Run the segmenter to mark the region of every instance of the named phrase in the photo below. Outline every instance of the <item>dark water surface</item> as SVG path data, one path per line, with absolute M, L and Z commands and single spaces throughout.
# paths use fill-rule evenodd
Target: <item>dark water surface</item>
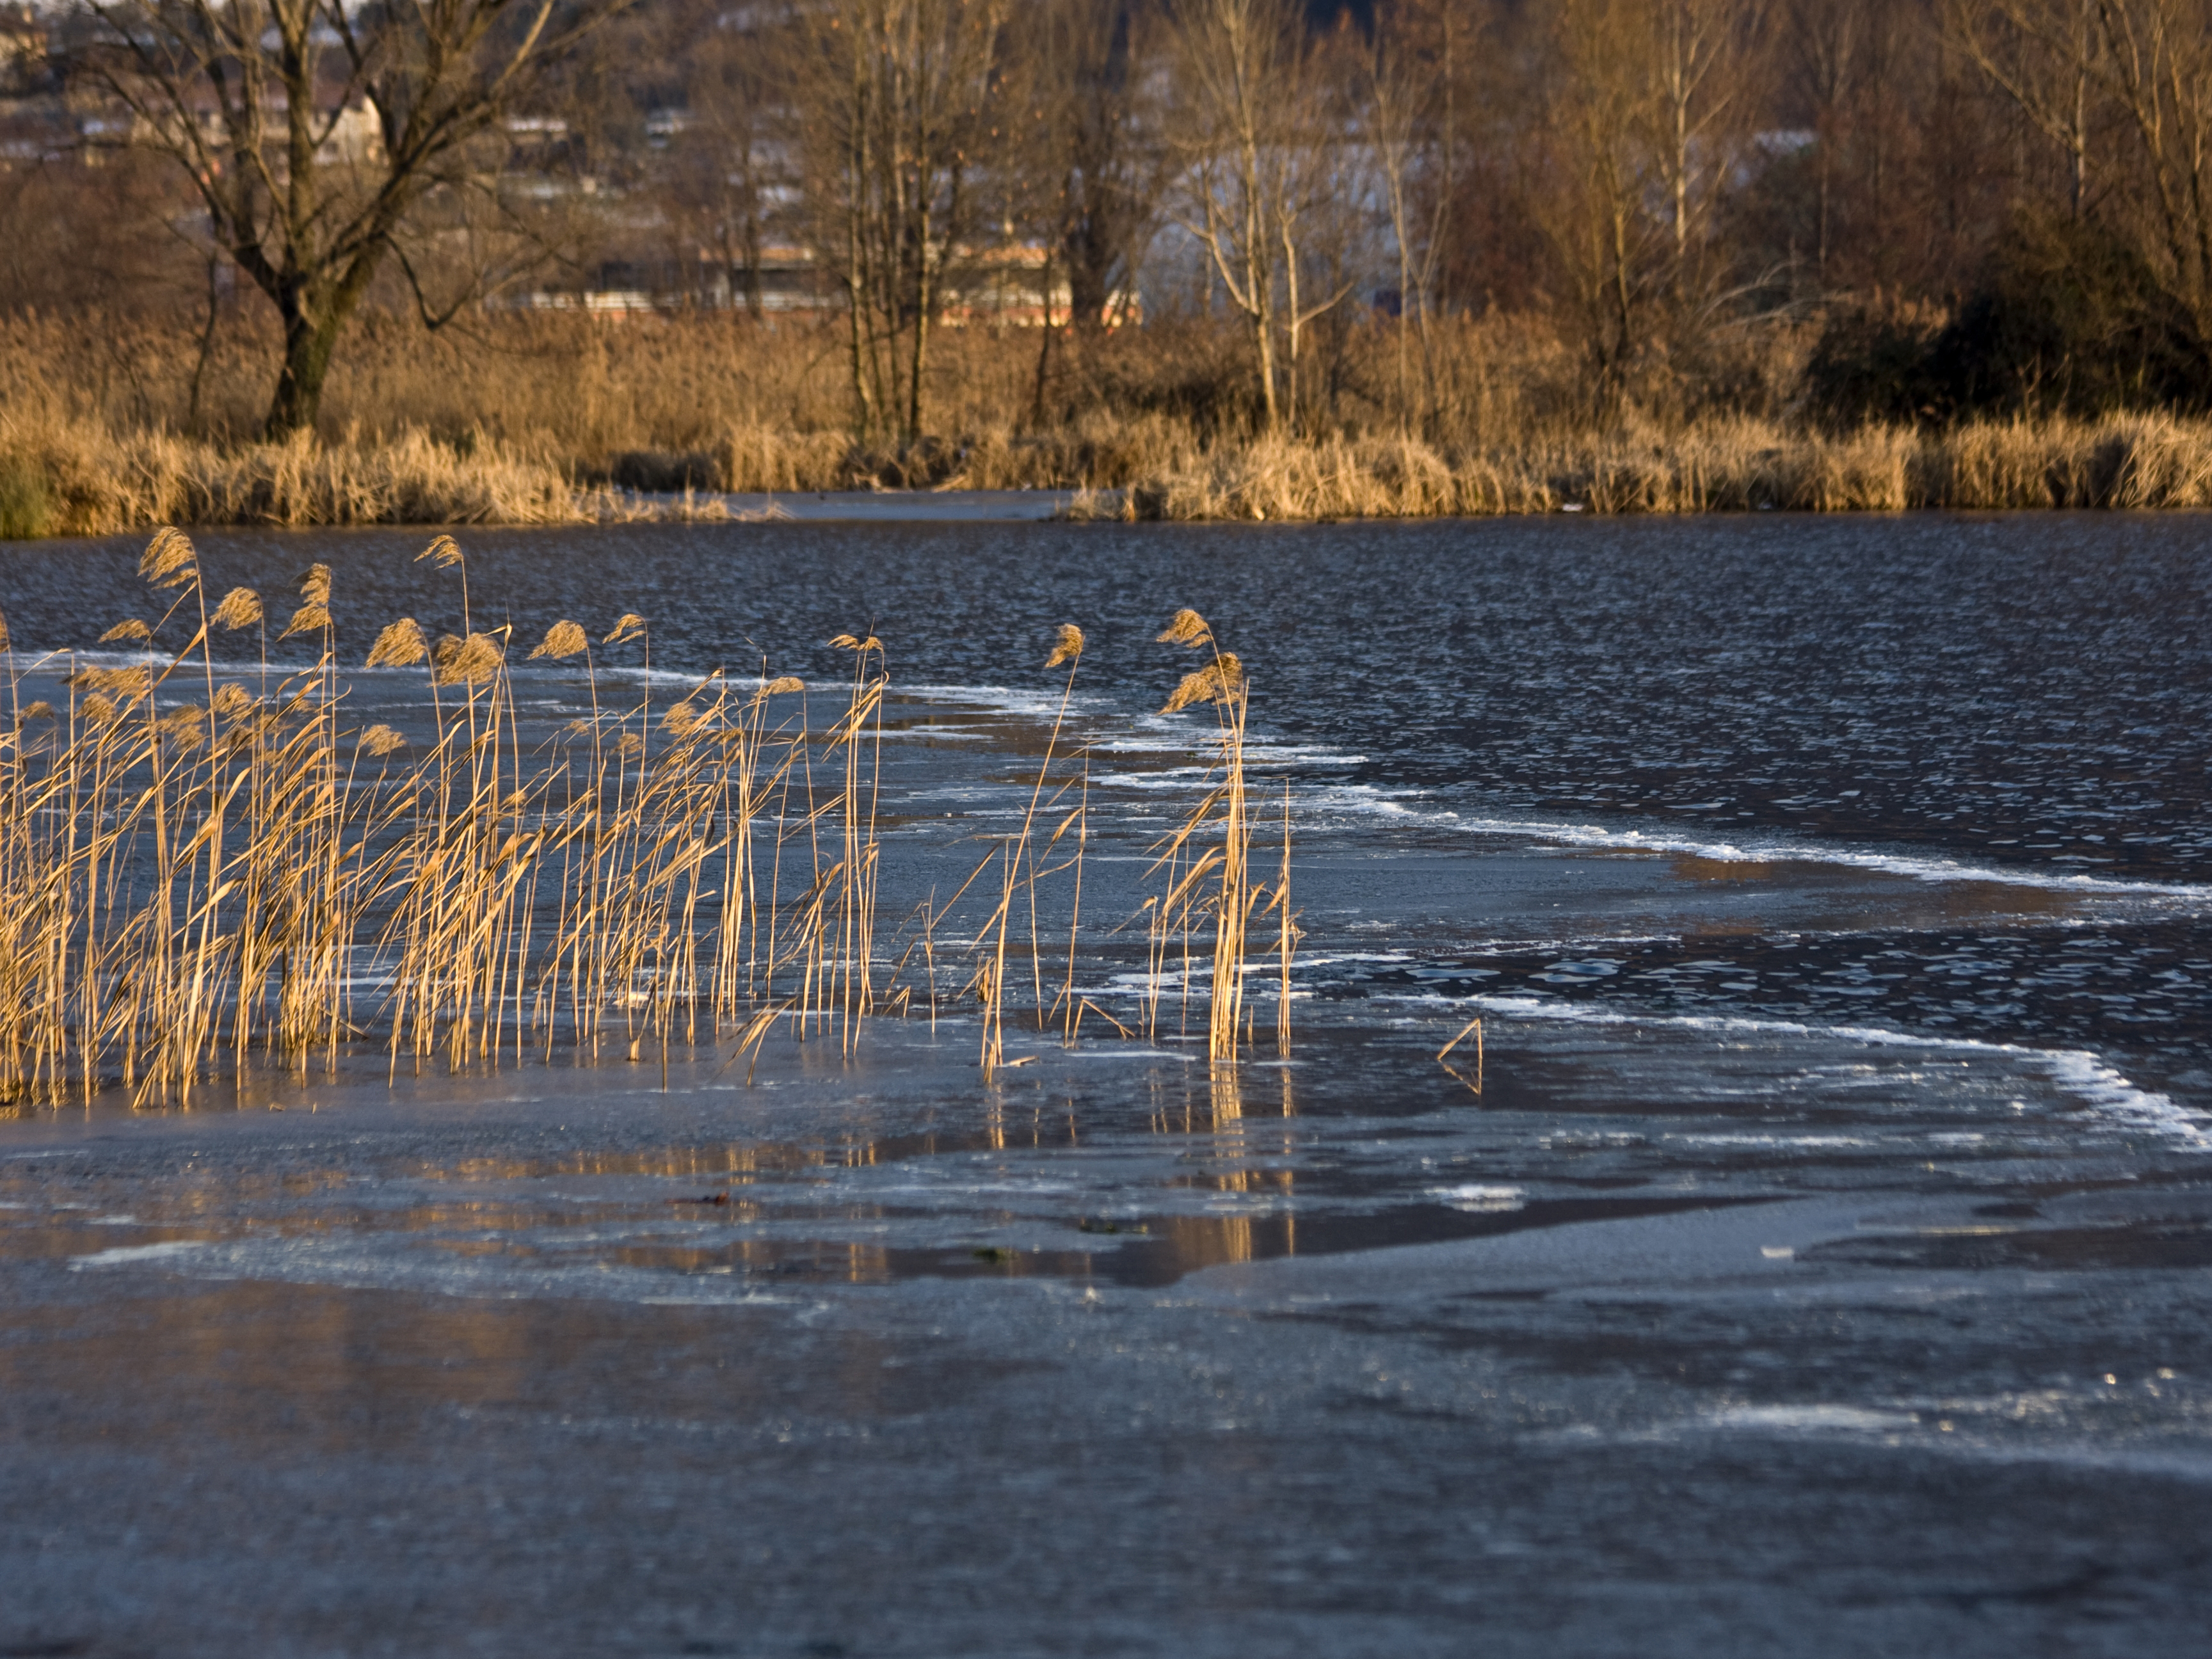
M 1024 805 L 1058 686 L 1036 666 L 1060 621 L 1090 634 L 1072 722 L 1093 757 L 1087 916 L 1105 924 L 1139 902 L 1146 843 L 1193 797 L 1203 726 L 1151 714 L 1188 660 L 1151 640 L 1176 605 L 1196 605 L 1251 667 L 1262 799 L 1290 790 L 1302 926 L 1293 1052 L 1211 1075 L 1192 1044 L 1012 1032 L 1020 1066 L 983 1085 L 963 1012 L 872 1023 L 857 1051 L 776 1038 L 750 1086 L 723 1051 L 468 1077 L 252 1079 L 194 1113 L 27 1113 L 0 1127 L 0 1653 L 1607 1654 L 2196 1651 L 2212 1634 L 2212 520 L 2193 517 L 1928 517 L 1273 527 L 781 525 L 468 533 L 476 621 L 649 618 L 656 696 L 717 665 L 834 679 L 829 634 L 872 626 L 890 653 L 884 913 L 948 892 Z M 282 585 L 325 558 L 348 662 L 397 614 L 458 627 L 458 586 L 410 562 L 417 534 L 202 537 L 210 586 Z M 149 608 L 124 544 L 0 549 L 0 592 L 21 666 Z M 1144 984 L 1136 936 L 1097 933 L 1076 965 L 1085 992 L 1127 1019 Z M 525 718 L 550 726 L 586 689 L 567 668 L 519 674 Z M 410 719 L 405 677 L 358 673 L 361 719 Z M 1484 1054 L 1435 1051 L 1480 1012 Z

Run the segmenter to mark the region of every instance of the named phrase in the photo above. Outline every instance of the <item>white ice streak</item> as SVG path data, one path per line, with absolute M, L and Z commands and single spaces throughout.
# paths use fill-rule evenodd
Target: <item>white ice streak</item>
M 1996 1054 L 2044 1068 L 2061 1088 L 2089 1104 L 2116 1127 L 2162 1135 L 2192 1151 L 2212 1152 L 2212 1115 L 2179 1104 L 2165 1094 L 2139 1088 L 2096 1054 L 2087 1050 L 2042 1048 L 2021 1044 L 1923 1036 L 1864 1026 L 1820 1026 L 1797 1022 L 1715 1015 L 1660 1015 L 1620 1012 L 1526 996 L 1480 994 L 1459 999 L 1433 999 L 1517 1018 L 1596 1024 L 1632 1024 L 1748 1035 L 1807 1036 L 1909 1049 Z
M 1969 863 L 1942 855 L 1850 849 L 1792 839 L 1768 839 L 1744 845 L 1638 830 L 1611 830 L 1598 825 L 1516 818 L 1461 817 L 1456 826 L 1474 836 L 1525 837 L 1564 845 L 1693 856 L 1715 862 L 1758 864 L 1796 862 L 1829 865 L 1903 877 L 1928 883 L 1973 883 L 2112 896 L 2177 897 L 2197 903 L 2212 903 L 2212 884 L 2138 881 L 2055 872 L 2036 866 L 2008 866 Z
M 1552 845 L 1692 856 L 1717 862 L 1753 864 L 1790 862 L 1827 865 L 1935 884 L 1973 883 L 2100 896 L 2175 898 L 2194 904 L 2212 904 L 2212 884 L 2142 881 L 2053 872 L 2045 866 L 1984 865 L 1945 855 L 1842 848 L 1768 836 L 1744 844 L 1652 830 L 1623 829 L 1533 817 L 1468 816 L 1431 803 L 1431 791 L 1417 788 L 1391 789 L 1365 783 L 1308 787 L 1303 803 L 1307 812 L 1419 819 L 1477 836 L 1515 837 Z M 917 685 L 896 688 L 905 695 L 988 706 L 1012 714 L 1049 719 L 1058 708 L 1055 699 L 999 687 Z M 1322 745 L 1256 737 L 1247 742 L 1249 765 L 1317 770 L 1360 764 L 1369 757 Z M 1148 715 L 1139 717 L 1133 730 L 1091 744 L 1095 754 L 1188 753 L 1192 745 L 1188 728 Z M 1100 771 L 1093 783 L 1143 791 L 1170 791 L 1203 775 L 1204 768 L 1183 766 L 1139 771 Z M 1077 699 L 1085 713 L 1111 711 L 1104 699 Z
M 168 1259 L 209 1249 L 210 1241 L 179 1240 L 143 1245 L 119 1247 L 70 1258 L 69 1265 L 72 1272 Z
M 1471 1213 L 1508 1212 L 1521 1210 L 1525 1206 L 1525 1190 L 1516 1186 L 1465 1183 L 1450 1187 L 1431 1188 L 1429 1194 L 1455 1210 Z
M 1737 1406 L 1724 1407 L 1711 1413 L 1707 1420 L 1717 1428 L 1794 1432 L 1890 1433 L 1917 1428 L 1919 1419 L 1913 1414 L 1830 1403 L 1814 1403 L 1796 1405 Z

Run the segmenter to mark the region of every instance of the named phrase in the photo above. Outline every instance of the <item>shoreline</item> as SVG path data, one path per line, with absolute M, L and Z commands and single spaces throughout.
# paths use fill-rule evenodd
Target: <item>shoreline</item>
M 1742 418 L 1661 432 L 1534 438 L 1516 446 L 1459 450 L 1406 437 L 1266 438 L 1219 446 L 1164 466 L 1103 465 L 1079 447 L 994 433 L 949 447 L 951 471 L 927 488 L 884 488 L 880 472 L 902 465 L 812 434 L 735 433 L 715 452 L 659 459 L 711 487 L 651 489 L 580 479 L 580 466 L 498 443 L 449 444 L 418 430 L 383 441 L 216 446 L 159 432 L 118 436 L 78 428 L 44 435 L 0 424 L 0 541 L 106 534 L 158 527 L 523 525 L 807 520 L 1304 521 L 1589 514 L 1599 516 L 1943 510 L 2168 510 L 2212 507 L 2212 422 L 2136 414 L 2087 421 L 1980 422 L 1942 428 L 1875 427 L 1834 434 Z

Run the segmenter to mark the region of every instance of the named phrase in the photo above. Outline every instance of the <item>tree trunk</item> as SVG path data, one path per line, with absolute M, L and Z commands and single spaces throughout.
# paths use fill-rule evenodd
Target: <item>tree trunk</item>
M 284 358 L 264 429 L 264 437 L 273 442 L 315 427 L 325 383 L 337 341 L 366 291 L 380 262 L 383 246 L 380 241 L 361 252 L 331 280 L 315 284 L 283 280 L 264 287 L 277 307 L 285 327 Z
M 1041 342 L 1036 362 L 1030 422 L 1030 431 L 1041 433 L 1044 423 L 1044 410 L 1054 331 L 1052 243 L 1046 242 L 1041 276 Z
M 1090 335 L 1103 331 L 1109 299 L 1109 270 L 1116 254 L 1087 221 L 1079 221 L 1062 240 L 1063 254 L 1071 295 L 1067 322 L 1079 334 Z

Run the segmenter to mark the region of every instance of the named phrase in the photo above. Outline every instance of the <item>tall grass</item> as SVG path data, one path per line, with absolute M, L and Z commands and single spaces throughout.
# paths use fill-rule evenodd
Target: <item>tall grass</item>
M 853 666 L 835 714 L 813 725 L 797 677 L 705 673 L 673 702 L 655 706 L 648 622 L 627 612 L 595 640 L 576 620 L 556 622 L 528 653 L 572 674 L 582 706 L 545 735 L 517 712 L 544 705 L 542 686 L 518 703 L 511 629 L 477 626 L 464 550 L 441 535 L 419 556 L 458 629 L 440 633 L 406 616 L 380 629 L 364 665 L 416 685 L 399 725 L 353 723 L 334 640 L 343 599 L 327 566 L 311 568 L 277 636 L 313 648 L 307 666 L 272 664 L 264 596 L 240 586 L 216 595 L 189 538 L 164 528 L 140 559 L 150 606 L 100 635 L 115 653 L 28 658 L 0 621 L 9 701 L 0 745 L 0 1103 L 81 1101 L 118 1085 L 140 1103 L 192 1103 L 218 1079 L 272 1066 L 300 1075 L 380 1049 L 387 1073 L 569 1058 L 668 1060 L 672 1049 L 722 1042 L 754 1060 L 777 1024 L 854 1050 L 870 1018 L 938 1001 L 938 933 L 973 888 L 988 913 L 963 928 L 982 1018 L 981 1064 L 988 1079 L 1005 1062 L 1006 1010 L 1024 981 L 1036 1024 L 1076 1042 L 1085 1012 L 1130 1030 L 1079 991 L 1083 867 L 1091 831 L 1087 761 L 1061 746 L 1084 641 L 1064 626 L 1047 665 L 1067 670 L 1054 722 L 1016 831 L 996 839 L 962 891 L 917 912 L 918 933 L 894 963 L 879 914 L 884 646 L 872 632 L 834 638 Z M 1248 691 L 1241 665 L 1187 611 L 1166 636 L 1211 651 L 1170 706 L 1213 705 L 1223 774 L 1173 839 L 1158 933 L 1212 927 L 1208 1053 L 1233 1062 L 1239 1047 L 1245 928 L 1267 890 L 1251 882 L 1243 752 Z M 1045 974 L 1057 893 L 1066 894 L 1066 969 Z M 1290 929 L 1286 796 L 1281 1034 L 1286 1042 Z M 215 645 L 242 631 L 258 645 L 242 666 Z M 59 684 L 58 705 L 24 696 L 26 677 Z
M 1085 491 L 1069 514 L 1075 518 L 1267 520 L 1513 514 L 1574 509 L 1611 514 L 1783 510 L 1822 512 L 2039 508 L 2181 508 L 2212 506 L 2212 423 L 2160 415 L 2122 415 L 2098 420 L 1975 423 L 1945 428 L 1872 428 L 1837 434 L 1742 419 L 1678 428 L 1457 450 L 1408 438 L 1331 439 L 1308 443 L 1273 440 L 1214 451 L 1195 467 L 1163 472 L 1119 491 Z
M 1161 711 L 1170 715 L 1194 706 L 1210 706 L 1217 714 L 1217 781 L 1163 842 L 1155 866 L 1168 875 L 1167 896 L 1155 914 L 1158 927 L 1177 926 L 1187 939 L 1193 918 L 1207 912 L 1213 934 L 1208 1003 L 1207 1055 L 1214 1064 L 1234 1063 L 1249 1034 L 1242 1031 L 1247 938 L 1255 908 L 1268 894 L 1250 878 L 1251 821 L 1248 801 L 1244 750 L 1250 686 L 1241 658 L 1222 647 L 1205 618 L 1188 607 L 1176 612 L 1158 641 L 1207 653 L 1210 660 L 1180 680 Z M 1284 883 L 1275 896 L 1278 904 L 1287 906 L 1287 842 Z M 1283 964 L 1287 976 L 1289 945 L 1286 908 Z
M 453 445 L 414 430 L 383 442 L 219 447 L 159 433 L 116 436 L 84 426 L 30 432 L 0 416 L 0 538 L 107 533 L 165 522 L 205 525 L 520 524 L 738 518 L 720 491 L 796 492 L 925 484 L 933 488 L 1074 489 L 1071 519 L 1292 521 L 1322 519 L 1502 515 L 1583 510 L 1603 514 L 2051 508 L 2163 509 L 2212 507 L 2212 422 L 2140 414 L 2087 422 L 2025 422 L 1827 434 L 1746 420 L 1701 424 L 1671 432 L 1540 440 L 1477 450 L 1394 437 L 1200 441 L 1191 429 L 1148 416 L 1119 431 L 1032 441 L 995 429 L 921 458 L 869 456 L 836 436 L 742 429 L 692 470 L 635 472 L 641 488 L 580 481 L 576 471 L 492 440 Z
M 242 587 L 211 601 L 190 542 L 166 530 L 150 543 L 140 567 L 166 614 L 118 623 L 103 641 L 147 650 L 144 661 L 120 667 L 49 659 L 68 694 L 63 708 L 21 700 L 21 656 L 9 657 L 10 722 L 0 760 L 0 1099 L 53 1100 L 119 1083 L 143 1099 L 188 1101 L 210 1079 L 261 1060 L 303 1071 L 380 1027 L 392 1071 L 440 1058 L 455 1066 L 563 1046 L 580 1057 L 698 1041 L 769 1005 L 854 1032 L 871 1005 L 876 838 L 872 776 L 860 761 L 881 685 L 880 648 L 869 640 L 851 707 L 818 742 L 786 714 L 804 686 L 787 676 L 738 686 L 717 671 L 672 707 L 605 706 L 587 635 L 573 621 L 558 623 L 532 654 L 586 660 L 589 706 L 548 745 L 526 741 L 516 718 L 507 629 L 474 629 L 460 549 L 441 536 L 423 556 L 458 575 L 461 631 L 433 640 L 411 617 L 381 630 L 369 665 L 420 672 L 428 720 L 420 744 L 389 725 L 344 727 L 328 568 L 314 567 L 284 633 L 320 644 L 313 668 L 237 673 L 212 652 L 214 632 L 261 625 L 261 599 Z M 810 872 L 809 902 L 763 912 L 756 834 L 766 798 L 781 790 L 778 840 L 826 814 L 839 817 L 845 857 Z M 790 787 L 820 754 L 853 756 L 843 789 L 820 805 Z M 642 657 L 649 641 L 642 619 L 625 615 L 598 647 Z
M 198 325 L 16 314 L 0 318 L 0 536 L 85 534 L 179 524 L 524 523 L 731 516 L 720 494 L 935 488 L 1078 489 L 1079 517 L 1264 520 L 1534 513 L 1572 507 L 1599 513 L 2047 507 L 2195 507 L 2212 503 L 2212 422 L 2152 415 L 1828 432 L 1799 420 L 1804 330 L 1784 325 L 1744 339 L 1705 390 L 1655 381 L 1622 418 L 1596 421 L 1575 353 L 1531 319 L 1434 319 L 1418 388 L 1398 380 L 1395 325 L 1346 322 L 1329 337 L 1327 407 L 1305 411 L 1293 436 L 1255 437 L 1249 374 L 1230 336 L 1202 321 L 1164 322 L 1054 346 L 1048 397 L 1035 396 L 1039 340 L 1034 329 L 948 330 L 927 404 L 932 435 L 900 448 L 854 444 L 834 331 L 799 319 L 763 327 L 711 316 L 657 318 L 611 326 L 568 315 L 486 317 L 434 337 L 384 316 L 368 318 L 341 350 L 318 434 L 281 446 L 256 441 L 273 343 L 257 313 L 222 320 L 204 364 Z

